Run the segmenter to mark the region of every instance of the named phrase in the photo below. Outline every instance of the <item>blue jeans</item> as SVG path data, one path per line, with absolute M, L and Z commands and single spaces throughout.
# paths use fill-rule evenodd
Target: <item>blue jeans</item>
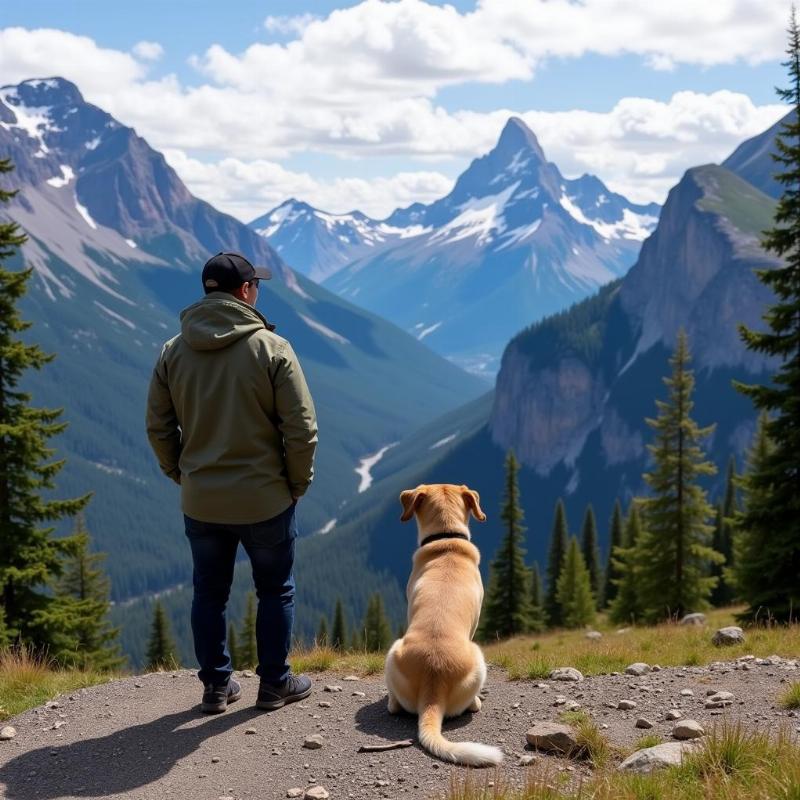
M 259 665 L 257 672 L 263 682 L 279 683 L 289 675 L 290 668 L 287 661 L 293 624 L 295 583 L 292 571 L 297 530 L 294 503 L 285 511 L 270 520 L 249 525 L 207 523 L 184 516 L 186 534 L 190 543 L 193 559 L 193 596 L 191 619 L 196 658 L 200 666 L 198 676 L 204 684 L 225 685 L 231 675 L 232 665 L 228 648 L 225 610 L 233 578 L 237 550 L 240 541 L 250 558 L 258 602 L 256 629 Z

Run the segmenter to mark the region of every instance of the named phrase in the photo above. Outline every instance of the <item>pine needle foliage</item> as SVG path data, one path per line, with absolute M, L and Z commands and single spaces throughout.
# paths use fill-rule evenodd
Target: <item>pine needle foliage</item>
M 531 588 L 530 593 L 532 610 L 529 628 L 530 632 L 539 632 L 545 629 L 546 623 L 543 604 L 544 598 L 541 574 L 538 562 L 534 562 L 531 568 Z
M 233 669 L 237 670 L 242 669 L 241 661 L 239 653 L 238 639 L 234 624 L 229 622 L 227 636 L 227 646 Z
M 533 612 L 530 595 L 530 572 L 525 563 L 525 552 L 522 542 L 525 529 L 522 524 L 524 516 L 520 501 L 517 477 L 519 465 L 512 451 L 508 451 L 505 461 L 505 491 L 500 516 L 504 526 L 504 534 L 490 567 L 488 588 L 484 599 L 480 629 L 480 637 L 485 640 L 503 639 L 522 634 L 530 630 Z
M 595 514 L 590 503 L 586 510 L 583 523 L 581 537 L 581 547 L 584 560 L 590 574 L 592 592 L 598 603 L 599 607 L 602 603 L 603 577 L 601 567 Z
M 752 399 L 757 409 L 768 413 L 765 433 L 773 444 L 756 471 L 751 469 L 747 481 L 751 497 L 740 525 L 753 539 L 762 542 L 762 550 L 751 553 L 755 560 L 748 568 L 753 579 L 740 583 L 750 616 L 766 612 L 771 618 L 782 621 L 797 619 L 800 612 L 800 442 L 800 31 L 793 6 L 788 31 L 787 61 L 782 64 L 788 69 L 789 87 L 777 90 L 779 97 L 795 111 L 781 127 L 776 138 L 777 151 L 773 156 L 781 171 L 775 177 L 785 188 L 777 204 L 774 227 L 765 232 L 763 246 L 783 259 L 780 267 L 756 271 L 759 279 L 774 292 L 775 302 L 763 315 L 768 329 L 760 332 L 740 325 L 740 333 L 748 349 L 778 359 L 779 366 L 770 383 L 758 385 L 736 384 L 737 388 Z
M 605 572 L 605 586 L 603 596 L 604 607 L 609 607 L 617 594 L 617 585 L 620 575 L 615 566 L 614 555 L 615 548 L 621 547 L 623 543 L 624 522 L 620 502 L 616 499 L 610 525 L 608 557 Z
M 360 645 L 368 652 L 383 652 L 388 649 L 392 641 L 390 624 L 386 615 L 382 595 L 376 591 L 369 600 L 363 624 L 363 640 Z
M 155 601 L 151 633 L 146 656 L 146 670 L 151 671 L 174 669 L 178 663 L 176 656 L 176 647 L 170 631 L 169 624 L 163 605 L 160 601 Z
M 51 499 L 55 478 L 65 464 L 64 460 L 53 461 L 54 450 L 46 445 L 48 440 L 66 429 L 66 422 L 58 422 L 63 410 L 34 408 L 30 404 L 31 396 L 17 387 L 28 369 L 40 370 L 54 359 L 37 345 L 24 343 L 22 335 L 32 324 L 21 319 L 17 305 L 26 292 L 33 270 L 10 271 L 2 265 L 13 257 L 26 239 L 14 222 L 0 222 L 0 604 L 5 638 L 30 644 L 36 648 L 50 648 L 53 638 L 66 622 L 65 611 L 51 592 L 53 582 L 61 573 L 63 556 L 68 553 L 70 543 L 67 538 L 55 539 L 50 523 L 77 514 L 87 505 L 91 495 L 69 500 Z M 17 192 L 0 189 L 0 204 L 9 202 Z M 13 170 L 10 160 L 0 159 L 0 176 Z
M 638 593 L 645 619 L 653 621 L 709 608 L 709 595 L 719 579 L 709 574 L 712 563 L 722 561 L 723 557 L 710 547 L 712 528 L 708 521 L 713 512 L 699 478 L 716 474 L 716 468 L 706 457 L 700 443 L 713 432 L 714 425 L 701 429 L 692 418 L 694 377 L 690 368 L 690 353 L 686 333 L 680 329 L 675 351 L 670 360 L 672 374 L 663 380 L 668 390 L 667 400 L 657 400 L 658 418 L 645 420 L 655 433 L 655 442 L 647 446 L 654 462 L 653 469 L 643 475 L 653 494 L 641 502 L 644 530 L 638 544 Z
M 247 595 L 245 610 L 241 625 L 238 646 L 238 656 L 242 669 L 255 669 L 258 665 L 258 655 L 256 629 L 257 611 L 255 592 L 250 591 Z
M 562 624 L 561 607 L 557 598 L 557 585 L 561 570 L 566 554 L 569 536 L 565 509 L 563 500 L 559 499 L 556 503 L 553 526 L 551 534 L 547 570 L 547 583 L 544 607 L 548 625 L 554 627 Z
M 591 624 L 595 620 L 596 602 L 591 590 L 591 576 L 576 538 L 571 536 L 567 552 L 558 582 L 557 593 L 564 627 L 571 628 L 577 628 Z
M 332 648 L 340 651 L 346 649 L 348 639 L 346 622 L 343 609 L 343 604 L 341 598 L 337 598 L 334 612 L 334 616 L 330 644 Z
M 643 611 L 639 596 L 638 544 L 642 534 L 641 519 L 636 501 L 630 507 L 624 528 L 622 545 L 614 547 L 611 557 L 615 573 L 619 576 L 614 578 L 615 594 L 609 608 L 610 619 L 617 624 L 633 624 L 642 619 Z

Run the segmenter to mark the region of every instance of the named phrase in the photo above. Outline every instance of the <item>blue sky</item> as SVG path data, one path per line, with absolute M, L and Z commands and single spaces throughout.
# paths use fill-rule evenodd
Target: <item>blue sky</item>
M 735 144 L 771 124 L 781 113 L 773 89 L 785 79 L 780 62 L 789 5 L 777 0 L 714 0 L 712 13 L 686 0 L 673 0 L 666 10 L 628 0 L 543 0 L 434 3 L 421 0 L 338 2 L 169 0 L 110 5 L 93 0 L 70 3 L 54 0 L 4 0 L 0 41 L 0 72 L 13 80 L 60 73 L 76 82 L 87 97 L 139 131 L 169 159 L 193 191 L 246 220 L 291 194 L 337 212 L 357 207 L 378 216 L 415 199 L 429 201 L 444 192 L 471 158 L 488 151 L 508 113 L 520 113 L 567 176 L 592 171 L 612 187 L 639 200 L 661 199 L 687 166 L 724 157 Z

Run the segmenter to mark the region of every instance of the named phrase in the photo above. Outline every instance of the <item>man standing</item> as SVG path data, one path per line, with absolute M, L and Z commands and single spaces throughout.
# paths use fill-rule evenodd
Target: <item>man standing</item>
M 239 541 L 249 556 L 258 599 L 256 628 L 260 683 L 257 706 L 269 711 L 310 695 L 310 678 L 292 675 L 287 661 L 294 615 L 294 550 L 297 531 L 294 507 L 311 483 L 317 436 L 315 410 L 301 367 L 291 346 L 255 308 L 260 280 L 272 278 L 268 268 L 256 268 L 239 253 L 218 253 L 205 264 L 202 275 L 205 297 L 181 313 L 181 333 L 164 344 L 150 381 L 146 421 L 149 440 L 163 472 L 181 486 L 182 507 L 194 564 L 191 620 L 200 680 L 205 684 L 201 708 L 205 713 L 219 713 L 241 696 L 241 688 L 234 678 L 226 638 L 225 609 L 231 586 Z

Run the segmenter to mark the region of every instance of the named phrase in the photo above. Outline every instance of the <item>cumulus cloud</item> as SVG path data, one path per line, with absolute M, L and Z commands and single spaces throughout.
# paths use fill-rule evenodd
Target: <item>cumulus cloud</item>
M 156 61 L 160 59 L 165 51 L 160 43 L 149 41 L 140 41 L 132 48 L 132 52 L 139 58 L 146 61 Z
M 306 14 L 291 16 L 268 16 L 264 22 L 264 28 L 271 33 L 288 34 L 299 34 L 313 21 L 318 18 L 315 15 L 308 13 Z

